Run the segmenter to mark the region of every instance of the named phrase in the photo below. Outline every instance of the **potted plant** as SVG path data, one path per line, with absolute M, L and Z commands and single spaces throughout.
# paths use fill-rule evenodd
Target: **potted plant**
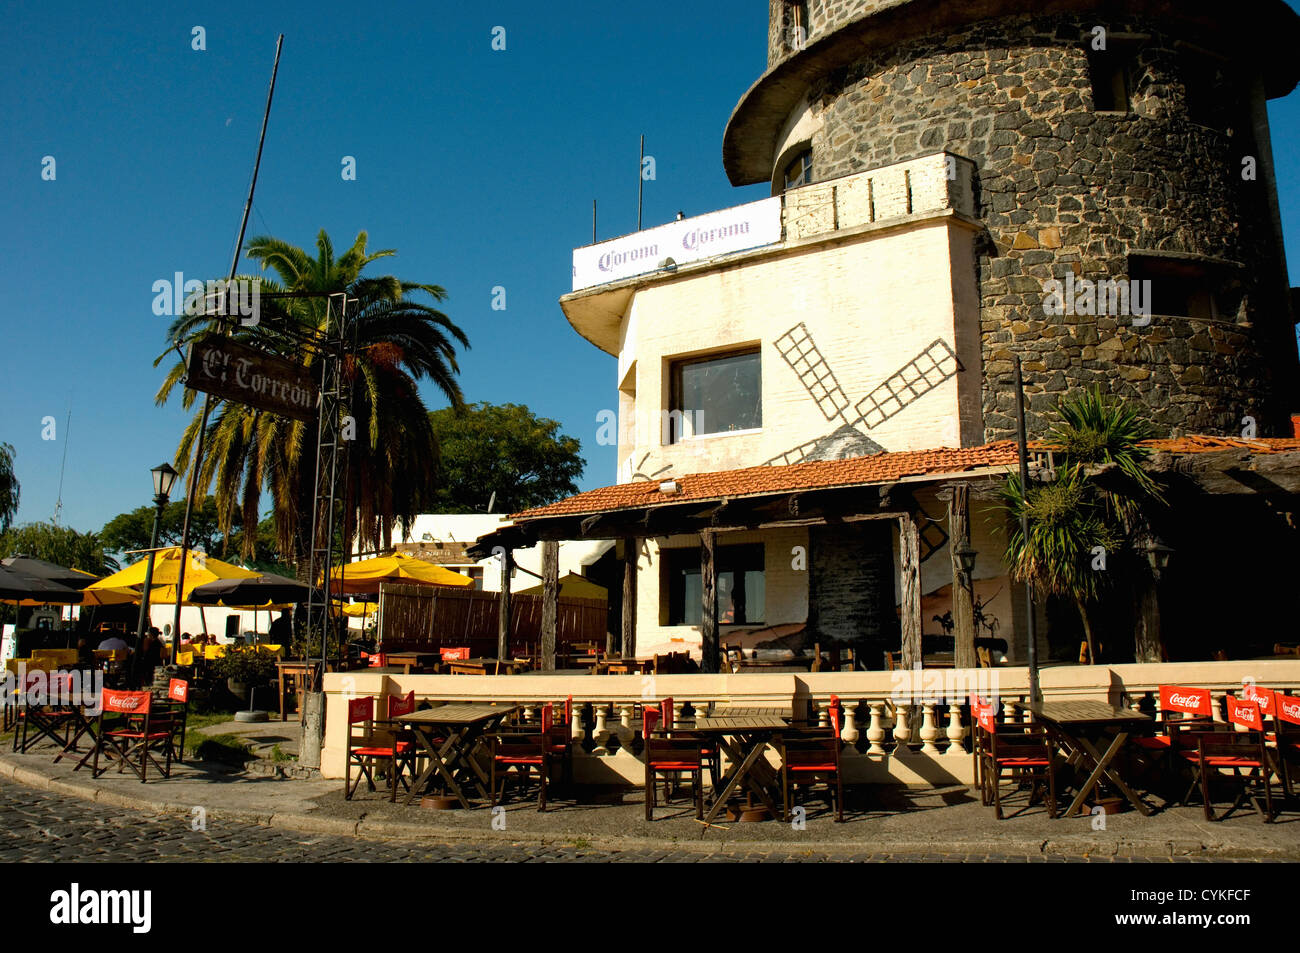
M 218 678 L 225 678 L 228 689 L 238 698 L 247 699 L 249 688 L 268 683 L 276 674 L 275 656 L 252 646 L 232 646 L 227 647 L 224 655 L 212 662 L 211 670 Z

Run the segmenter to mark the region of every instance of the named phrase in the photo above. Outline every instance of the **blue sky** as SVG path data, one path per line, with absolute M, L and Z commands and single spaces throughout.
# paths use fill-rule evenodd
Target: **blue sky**
M 766 3 L 716 0 L 685 16 L 653 15 L 637 4 L 582 3 L 390 4 L 317 3 L 309 13 L 265 3 L 188 4 L 182 13 L 140 4 L 44 4 L 7 12 L 0 38 L 0 169 L 7 283 L 0 301 L 0 440 L 14 445 L 22 495 L 19 522 L 52 518 L 66 449 L 61 523 L 93 531 L 117 513 L 149 503 L 149 467 L 172 458 L 186 416 L 177 402 L 160 409 L 152 402 L 164 370 L 152 368 L 170 319 L 152 314 L 152 282 L 181 270 L 188 277 L 218 277 L 228 270 L 253 158 L 277 32 L 287 35 L 248 236 L 270 234 L 309 248 L 322 227 L 342 249 L 364 228 L 373 248 L 397 248 L 385 271 L 447 288 L 444 309 L 471 337 L 460 377 L 468 400 L 525 403 L 581 440 L 588 464 L 583 489 L 615 481 L 614 449 L 595 445 L 598 412 L 615 406 L 615 362 L 570 331 L 556 300 L 569 289 L 571 249 L 591 238 L 591 200 L 598 199 L 601 239 L 635 229 L 638 136 L 643 133 L 658 177 L 645 185 L 645 226 L 764 197 L 766 187 L 731 188 L 720 160 L 722 129 L 738 98 L 765 67 Z M 1272 103 L 1273 140 L 1293 277 L 1300 273 L 1300 98 Z M 57 179 L 42 181 L 41 159 L 55 156 Z M 506 288 L 507 310 L 492 311 L 492 288 Z M 341 178 L 342 157 L 356 158 L 356 181 Z M 493 27 L 505 27 L 506 51 L 491 49 Z M 56 418 L 56 440 L 42 440 L 42 418 Z M 206 30 L 206 51 L 190 48 L 195 25 Z M 442 405 L 430 387 L 425 401 Z

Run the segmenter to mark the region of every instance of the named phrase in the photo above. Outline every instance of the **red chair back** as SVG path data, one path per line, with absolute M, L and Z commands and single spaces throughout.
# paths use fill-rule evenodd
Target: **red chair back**
M 643 710 L 643 737 L 648 741 L 658 725 L 661 715 L 660 710 L 646 706 Z
M 572 719 L 573 699 L 571 694 L 566 699 L 564 708 L 565 718 L 565 725 L 568 726 L 572 724 Z
M 168 699 L 184 703 L 188 701 L 188 681 L 174 678 L 169 680 L 168 695 Z
M 834 732 L 835 737 L 839 738 L 841 734 L 841 727 L 843 722 L 842 715 L 842 705 L 838 697 L 832 696 L 831 703 L 828 710 L 829 719 Z
M 440 656 L 443 661 L 462 660 L 468 660 L 470 657 L 470 647 L 466 646 L 460 647 L 444 647 L 440 649 Z
M 350 724 L 372 720 L 374 708 L 374 698 L 369 696 L 349 700 L 348 705 L 348 720 Z
M 1162 686 L 1160 688 L 1160 707 L 1162 711 L 1171 711 L 1208 717 L 1212 717 L 1212 702 L 1210 690 L 1183 686 Z
M 414 689 L 403 696 L 388 696 L 387 705 L 387 716 L 390 720 L 414 712 L 416 703 Z
M 387 665 L 387 657 L 385 653 L 374 653 L 369 656 L 369 665 L 372 667 L 379 667 Z
M 125 714 L 145 714 L 150 711 L 151 693 L 147 691 L 127 691 L 104 689 L 102 695 L 102 709 L 106 712 Z
M 1275 693 L 1272 689 L 1260 688 L 1251 683 L 1243 682 L 1242 696 L 1243 700 L 1254 701 L 1259 705 L 1261 713 L 1264 717 L 1275 717 Z
M 665 730 L 673 728 L 673 698 L 669 697 L 662 700 L 660 704 L 660 710 L 662 717 L 662 722 Z
M 1290 696 L 1281 692 L 1275 692 L 1274 696 L 1276 704 L 1276 719 L 1290 723 L 1300 725 L 1300 698 Z
M 993 706 L 984 704 L 977 699 L 975 709 L 975 714 L 977 722 L 982 729 L 991 734 L 996 733 L 996 718 Z
M 1228 694 L 1227 699 L 1228 718 L 1230 723 L 1254 730 L 1262 730 L 1262 715 L 1258 703 L 1252 700 L 1243 700 Z

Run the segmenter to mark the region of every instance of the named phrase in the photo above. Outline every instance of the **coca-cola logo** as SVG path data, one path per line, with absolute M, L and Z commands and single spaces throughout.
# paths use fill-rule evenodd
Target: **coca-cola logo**
M 1194 708 L 1200 707 L 1204 696 L 1197 694 L 1180 694 L 1174 693 L 1169 696 L 1169 702 L 1171 706 L 1180 706 Z
M 122 712 L 133 712 L 147 707 L 148 700 L 146 695 L 133 694 L 115 695 L 110 697 L 110 710 Z
M 1292 700 L 1289 699 L 1285 700 L 1279 699 L 1279 704 L 1282 714 L 1289 719 L 1295 721 L 1300 720 L 1300 701 Z

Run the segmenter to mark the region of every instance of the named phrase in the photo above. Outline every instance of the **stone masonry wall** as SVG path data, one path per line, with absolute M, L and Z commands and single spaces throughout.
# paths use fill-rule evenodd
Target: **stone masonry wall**
M 811 527 L 809 531 L 809 641 L 826 643 L 836 641 L 857 643 L 867 666 L 872 669 L 883 667 L 883 650 L 898 648 L 900 628 L 893 597 L 895 589 L 892 521 L 870 520 L 851 524 Z
M 1085 37 L 1094 23 L 1077 19 L 1016 17 L 976 24 L 959 33 L 919 40 L 869 56 L 814 83 L 807 98 L 824 120 L 812 142 L 817 181 L 946 149 L 977 163 L 979 212 L 988 232 L 977 259 L 984 374 L 983 405 L 987 440 L 1014 433 L 1013 352 L 1024 360 L 1033 431 L 1064 392 L 1089 385 L 1147 404 L 1149 419 L 1161 428 L 1237 434 L 1247 413 L 1259 420 L 1261 436 L 1281 432 L 1291 410 L 1282 392 L 1295 373 L 1295 349 L 1277 345 L 1289 337 L 1277 299 L 1264 181 L 1242 181 L 1241 160 L 1254 152 L 1244 101 L 1230 102 L 1230 129 L 1198 125 L 1187 118 L 1184 55 L 1156 24 L 1134 20 L 1106 24 L 1113 33 L 1150 33 L 1137 58 L 1133 114 L 1097 113 L 1094 108 Z M 1158 316 L 1143 328 L 1122 317 L 1043 314 L 1043 282 L 1054 277 L 1128 278 L 1128 252 L 1138 249 L 1185 253 L 1240 263 L 1231 297 L 1238 312 L 1210 320 Z M 810 13 L 814 27 L 862 10 L 862 4 L 814 2 Z M 1221 95 L 1234 96 L 1230 85 L 1218 84 Z

